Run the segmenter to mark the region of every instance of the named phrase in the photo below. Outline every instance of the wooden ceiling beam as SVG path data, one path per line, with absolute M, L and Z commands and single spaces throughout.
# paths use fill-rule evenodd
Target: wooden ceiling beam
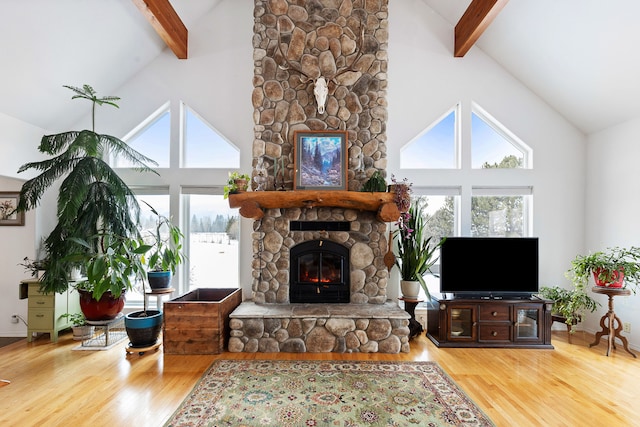
M 133 2 L 138 8 L 163 40 L 179 59 L 187 59 L 188 55 L 188 30 L 173 7 L 168 0 L 133 0 Z
M 455 27 L 455 38 L 454 57 L 463 57 L 475 43 L 498 14 L 508 2 L 508 0 L 473 0 Z

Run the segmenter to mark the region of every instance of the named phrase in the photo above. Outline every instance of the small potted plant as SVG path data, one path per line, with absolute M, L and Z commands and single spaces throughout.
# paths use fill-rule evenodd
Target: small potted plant
M 605 250 L 592 253 L 588 255 L 578 255 L 572 262 L 572 267 L 567 272 L 567 276 L 575 286 L 585 286 L 588 282 L 589 277 L 593 275 L 596 286 L 600 286 L 616 288 L 628 287 L 635 293 L 640 281 L 640 248 L 636 247 L 625 248 L 617 247 L 612 247 Z
M 93 336 L 94 332 L 94 326 L 86 323 L 86 319 L 82 313 L 67 313 L 62 315 L 62 317 L 67 318 L 72 324 L 72 331 L 74 340 L 79 341 L 89 339 Z
M 179 264 L 183 262 L 185 258 L 182 249 L 182 240 L 184 236 L 180 229 L 172 223 L 170 219 L 160 214 L 150 205 L 143 201 L 151 210 L 156 217 L 155 229 L 143 237 L 143 244 L 149 246 L 148 256 L 143 257 L 143 262 L 146 262 L 150 269 L 147 273 L 147 276 L 151 289 L 165 289 L 170 287 L 172 277 L 175 273 Z
M 371 176 L 364 184 L 361 189 L 362 192 L 384 192 L 387 188 L 387 184 L 384 178 L 379 170 L 376 170 Z
M 46 269 L 47 264 L 49 260 L 33 260 L 25 256 L 22 263 L 17 264 L 22 266 L 26 272 L 29 272 L 32 277 L 39 277 Z
M 574 332 L 573 327 L 582 320 L 582 317 L 587 311 L 594 312 L 600 304 L 588 295 L 583 286 L 577 286 L 572 289 L 568 289 L 557 286 L 548 287 L 547 285 L 540 288 L 539 293 L 541 297 L 553 301 L 552 313 L 564 318 L 570 332 Z
M 228 198 L 229 194 L 231 194 L 246 191 L 250 182 L 251 178 L 248 174 L 244 174 L 237 172 L 229 172 L 229 177 L 227 183 L 224 187 L 224 199 Z
M 395 264 L 399 269 L 401 277 L 401 288 L 404 298 L 414 300 L 418 298 L 420 285 L 428 298 L 430 295 L 424 277 L 430 270 L 437 260 L 436 251 L 445 242 L 444 238 L 436 243 L 432 243 L 433 236 L 426 237 L 425 232 L 423 209 L 418 199 L 411 203 L 407 212 L 401 214 L 394 236 L 396 251 L 397 249 Z

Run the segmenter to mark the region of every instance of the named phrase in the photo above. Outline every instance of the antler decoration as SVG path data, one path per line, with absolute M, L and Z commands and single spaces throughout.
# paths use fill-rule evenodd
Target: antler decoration
M 336 77 L 349 71 L 356 71 L 354 67 L 361 57 L 363 53 L 362 48 L 364 44 L 364 25 L 361 26 L 360 44 L 357 48 L 357 55 L 350 65 L 342 68 L 335 73 L 330 77 L 325 77 L 321 75 L 315 78 L 304 72 L 301 68 L 290 62 L 280 47 L 282 43 L 281 37 L 280 22 L 277 22 L 277 28 L 278 36 L 277 47 L 284 61 L 286 62 L 286 66 L 282 64 L 277 65 L 284 70 L 292 70 L 300 73 L 300 83 L 306 83 L 313 82 L 314 86 L 314 94 L 318 107 L 318 114 L 324 114 L 328 93 L 328 81 L 332 81 L 337 84 Z M 306 80 L 302 77 L 306 77 Z
M 335 82 L 335 78 L 349 71 L 358 71 L 354 69 L 355 64 L 359 61 L 363 54 L 362 49 L 364 45 L 364 24 L 361 29 L 360 38 L 360 44 L 357 48 L 357 54 L 355 58 L 351 63 L 351 65 L 344 67 L 336 72 L 330 79 Z

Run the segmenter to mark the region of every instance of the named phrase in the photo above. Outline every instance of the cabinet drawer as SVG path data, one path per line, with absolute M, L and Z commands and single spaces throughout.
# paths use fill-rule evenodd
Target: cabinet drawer
M 54 308 L 54 299 L 53 295 L 42 295 L 38 294 L 36 295 L 30 295 L 28 298 L 28 308 Z
M 53 325 L 53 309 L 29 309 L 28 315 L 28 319 L 29 329 L 34 330 L 48 329 L 52 329 Z
M 510 319 L 510 305 L 481 305 L 479 309 L 479 321 L 504 321 Z
M 511 325 L 507 324 L 493 324 L 491 325 L 480 325 L 479 330 L 479 341 L 509 341 L 510 339 Z

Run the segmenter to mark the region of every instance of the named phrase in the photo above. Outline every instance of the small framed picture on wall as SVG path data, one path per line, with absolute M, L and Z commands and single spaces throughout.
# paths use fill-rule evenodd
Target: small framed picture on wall
M 19 198 L 19 192 L 0 192 L 0 226 L 11 226 L 15 225 L 20 226 L 24 225 L 25 217 L 25 212 L 16 212 Z

